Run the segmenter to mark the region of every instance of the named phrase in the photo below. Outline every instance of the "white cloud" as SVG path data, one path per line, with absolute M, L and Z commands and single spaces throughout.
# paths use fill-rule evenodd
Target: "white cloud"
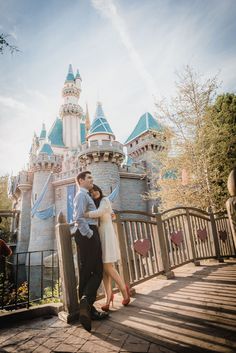
M 135 48 L 129 34 L 124 20 L 120 14 L 116 5 L 113 0 L 92 0 L 93 5 L 102 15 L 106 17 L 110 20 L 113 27 L 119 35 L 121 40 L 129 55 L 130 59 L 134 65 L 136 69 L 138 74 L 143 80 L 147 88 L 148 94 L 152 95 L 156 93 L 157 89 L 156 84 L 152 77 L 145 66 L 143 62 L 141 57 L 138 52 Z
M 14 98 L 10 97 L 0 96 L 0 104 L 8 108 L 13 108 L 18 110 L 21 111 L 26 109 L 26 105 L 23 103 L 19 101 Z

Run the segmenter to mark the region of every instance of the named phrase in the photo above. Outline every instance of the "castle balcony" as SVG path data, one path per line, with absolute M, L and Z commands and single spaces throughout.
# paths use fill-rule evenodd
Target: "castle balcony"
M 33 181 L 33 173 L 28 171 L 20 171 L 17 177 L 18 185 L 22 184 L 27 185 L 32 185 Z
M 53 175 L 53 185 L 61 184 L 62 183 L 66 183 L 64 184 L 70 183 L 74 181 L 76 176 L 81 172 L 85 170 L 85 168 L 81 166 L 80 167 L 74 168 L 70 170 L 63 172 L 57 173 Z
M 93 140 L 88 142 L 87 143 L 82 145 L 78 150 L 79 154 L 79 157 L 85 153 L 101 152 L 112 151 L 110 152 L 115 152 L 123 154 L 123 144 L 117 141 L 102 140 L 102 141 L 97 140 Z
M 45 153 L 40 153 L 39 155 L 35 155 L 31 156 L 30 163 L 30 170 L 34 172 L 36 171 L 43 170 L 51 170 L 55 172 L 59 172 L 61 169 L 62 160 L 62 156 L 58 155 L 49 155 Z
M 128 154 L 130 155 L 135 154 L 133 155 L 138 155 L 145 152 L 146 151 L 161 151 L 165 149 L 166 143 L 163 139 L 152 137 L 154 138 L 150 138 L 142 140 L 135 140 L 127 146 Z
M 73 85 L 74 86 L 66 87 L 63 89 L 63 97 L 69 96 L 73 96 L 78 97 L 80 96 L 81 89 Z
M 102 161 L 115 163 L 120 166 L 124 158 L 123 145 L 117 141 L 101 140 L 102 141 L 96 140 L 92 140 L 81 146 L 79 150 L 78 151 L 78 158 L 81 164 L 85 166 L 91 163 L 92 161 L 97 162 Z
M 81 107 L 77 104 L 67 103 L 62 105 L 60 110 L 60 114 L 62 117 L 69 114 L 76 115 L 83 115 L 83 111 Z

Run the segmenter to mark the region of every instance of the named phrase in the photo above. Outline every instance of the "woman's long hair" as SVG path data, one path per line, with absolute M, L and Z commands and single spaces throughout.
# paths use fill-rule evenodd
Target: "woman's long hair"
M 94 202 L 97 208 L 98 208 L 103 197 L 105 196 L 102 191 L 101 188 L 94 184 L 93 185 L 92 190 L 97 191 L 100 193 L 100 197 L 98 199 L 94 199 Z

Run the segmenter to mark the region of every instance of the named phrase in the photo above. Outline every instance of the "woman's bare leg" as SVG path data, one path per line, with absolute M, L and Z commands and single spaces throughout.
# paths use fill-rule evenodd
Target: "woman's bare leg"
M 109 304 L 112 292 L 112 287 L 111 278 L 104 270 L 103 275 L 103 282 L 105 290 L 106 296 L 106 304 Z
M 104 263 L 103 265 L 103 269 L 106 275 L 114 280 L 116 283 L 123 296 L 124 299 L 127 299 L 128 297 L 128 296 L 125 283 L 123 281 L 116 269 L 113 267 L 113 263 Z M 111 296 L 111 291 L 110 294 Z

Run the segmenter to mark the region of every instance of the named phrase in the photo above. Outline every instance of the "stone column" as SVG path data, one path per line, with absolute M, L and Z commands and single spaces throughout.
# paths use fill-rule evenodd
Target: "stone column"
M 27 252 L 28 250 L 30 236 L 31 216 L 30 211 L 31 213 L 31 193 L 32 185 L 28 184 L 21 184 L 17 186 L 20 189 L 21 193 L 21 206 L 20 208 L 21 210 L 19 222 L 19 229 L 18 234 L 16 251 L 17 253 L 22 252 Z M 20 264 L 24 264 L 26 255 L 23 254 L 18 256 L 18 263 Z

